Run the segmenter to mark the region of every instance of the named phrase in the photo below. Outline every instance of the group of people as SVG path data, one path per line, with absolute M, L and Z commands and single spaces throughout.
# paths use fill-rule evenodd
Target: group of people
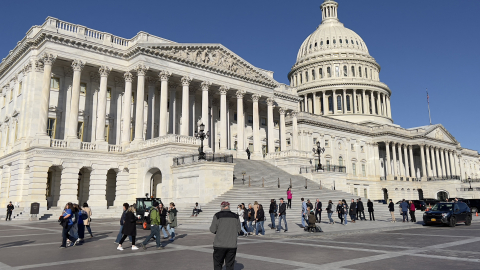
M 352 223 L 356 223 L 356 220 L 361 220 L 366 221 L 365 210 L 364 205 L 360 197 L 357 199 L 352 199 L 349 205 L 345 199 L 339 200 L 336 207 L 336 211 L 340 220 L 340 224 L 347 225 L 348 223 L 348 215 Z M 367 204 L 367 209 L 369 213 L 369 217 L 370 221 L 375 221 L 373 203 L 369 198 Z M 333 205 L 332 201 L 329 201 L 329 205 L 327 209 L 327 213 L 329 214 L 329 220 L 330 220 L 329 224 L 334 224 L 335 222 L 331 218 Z
M 416 208 L 414 204 L 411 200 L 407 202 L 404 198 L 398 207 L 402 210 L 401 211 L 403 219 L 403 222 L 409 222 L 408 213 L 410 214 L 410 221 L 412 222 L 416 222 L 416 219 L 415 214 Z M 391 222 L 396 222 L 394 213 L 395 211 L 394 203 L 393 202 L 391 198 L 388 207 L 392 218 Z
M 158 250 L 165 249 L 162 245 L 160 232 L 164 234 L 164 239 L 169 239 L 170 243 L 175 240 L 175 229 L 177 226 L 177 214 L 178 212 L 173 202 L 170 203 L 168 208 L 165 208 L 162 203 L 158 203 L 157 201 L 153 201 L 149 215 L 151 232 L 139 246 L 145 251 L 148 243 L 152 238 L 156 240 L 156 249 Z M 118 244 L 117 250 L 124 250 L 122 245 L 128 236 L 132 244 L 132 250 L 137 250 L 140 248 L 135 245 L 136 237 L 136 227 L 137 219 L 135 216 L 135 206 L 124 202 L 123 207 L 123 212 L 120 221 L 120 230 L 116 239 L 115 244 Z
M 60 223 L 63 227 L 62 232 L 62 243 L 60 248 L 65 248 L 68 246 L 73 246 L 84 243 L 85 228 L 92 238 L 93 236 L 90 225 L 91 220 L 92 212 L 90 208 L 87 203 L 84 203 L 82 208 L 80 205 L 69 202 L 66 205 L 59 219 Z

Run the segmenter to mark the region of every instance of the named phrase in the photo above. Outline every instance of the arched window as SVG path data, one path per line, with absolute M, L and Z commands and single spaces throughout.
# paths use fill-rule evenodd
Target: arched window
M 343 158 L 341 157 L 340 156 L 338 160 L 339 162 L 339 166 L 343 166 Z
M 329 45 L 329 41 L 328 39 L 326 44 Z
M 351 44 L 354 45 L 354 41 L 352 40 L 351 39 Z
M 317 42 L 315 42 L 315 47 L 317 47 Z
M 321 67 L 319 70 L 319 74 L 320 78 L 323 78 L 323 70 Z
M 346 44 L 348 44 L 348 39 L 346 39 Z
M 360 66 L 359 69 L 359 77 L 362 77 L 362 70 Z
M 315 80 L 315 70 L 312 70 L 312 80 Z
M 333 42 L 333 44 L 336 44 L 336 39 L 334 39 Z
M 327 77 L 329 77 L 330 79 L 331 75 L 331 68 L 329 67 L 327 67 Z
M 301 73 L 300 75 L 300 82 L 302 85 L 303 82 L 303 78 Z
M 342 44 L 342 39 L 338 40 L 340 41 L 340 44 Z
M 332 112 L 333 112 L 333 98 L 334 97 L 330 96 L 328 98 L 328 103 L 329 111 Z
M 350 95 L 347 95 L 346 97 L 346 101 L 347 111 L 351 111 L 350 99 Z
M 351 72 L 353 77 L 355 77 L 355 70 L 354 66 L 351 66 Z
M 347 67 L 346 65 L 343 67 L 344 77 L 347 77 L 348 76 Z
M 320 44 L 320 46 L 323 46 L 323 41 L 321 41 Z
M 368 78 L 368 70 L 369 69 L 365 68 L 365 77 Z
M 342 110 L 342 99 L 341 95 L 337 95 L 337 110 Z

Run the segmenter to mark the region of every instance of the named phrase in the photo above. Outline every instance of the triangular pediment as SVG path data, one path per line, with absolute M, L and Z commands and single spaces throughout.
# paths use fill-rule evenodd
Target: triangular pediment
M 457 142 L 453 136 L 441 125 L 438 125 L 434 128 L 433 128 L 425 133 L 425 137 L 434 139 L 446 142 L 453 143 L 457 143 Z
M 220 44 L 159 44 L 155 45 L 151 44 L 145 44 L 151 49 L 155 49 L 155 54 L 166 57 L 171 60 L 177 61 L 195 66 L 198 66 L 218 71 L 224 74 L 265 85 L 271 87 L 276 87 L 278 83 L 272 79 L 264 72 L 249 63 L 222 45 Z

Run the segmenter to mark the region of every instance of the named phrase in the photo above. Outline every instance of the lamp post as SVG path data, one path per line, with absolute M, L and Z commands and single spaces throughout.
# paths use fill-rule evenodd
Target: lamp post
M 204 132 L 205 128 L 205 126 L 202 122 L 199 126 L 199 132 L 195 131 L 195 135 L 194 133 L 195 138 L 199 139 L 201 140 L 201 144 L 199 154 L 199 160 L 206 160 L 206 155 L 204 151 L 203 150 L 203 143 L 204 139 L 207 139 L 210 135 L 209 131 L 205 132 L 207 133 Z
M 471 186 L 471 178 L 470 177 L 468 178 L 469 186 L 470 186 L 469 191 L 472 191 L 473 190 Z
M 325 148 L 323 148 L 320 146 L 320 142 L 318 140 L 316 144 L 317 147 L 312 149 L 313 153 L 317 155 L 318 155 L 319 160 L 318 164 L 317 171 L 322 169 L 321 160 L 320 155 L 321 157 L 321 154 L 325 152 Z

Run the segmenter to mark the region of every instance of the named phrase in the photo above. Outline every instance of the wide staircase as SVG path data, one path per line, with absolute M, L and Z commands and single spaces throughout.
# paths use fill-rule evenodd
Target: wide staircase
M 179 210 L 178 217 L 179 224 L 191 225 L 198 224 L 210 224 L 214 214 L 219 211 L 221 202 L 228 201 L 231 205 L 232 211 L 236 211 L 237 205 L 241 203 L 252 204 L 256 201 L 260 204 L 262 204 L 267 215 L 271 199 L 275 199 L 278 204 L 281 197 L 287 202 L 286 192 L 291 183 L 293 196 L 292 203 L 292 209 L 287 209 L 287 222 L 291 226 L 295 223 L 300 223 L 301 209 L 301 198 L 310 199 L 314 206 L 317 198 L 323 203 L 322 208 L 325 209 L 328 205 L 328 201 L 332 200 L 335 208 L 338 200 L 345 199 L 349 204 L 352 198 L 356 199 L 360 197 L 342 191 L 334 190 L 320 186 L 320 184 L 300 176 L 292 175 L 264 161 L 259 161 L 236 159 L 234 171 L 234 185 L 232 189 L 219 196 L 205 205 L 200 205 L 203 212 L 196 217 L 191 217 L 193 206 Z M 389 218 L 390 214 L 386 205 L 378 203 L 374 203 L 375 217 L 378 220 L 385 220 Z M 364 203 L 365 212 L 368 219 L 367 205 L 367 198 L 361 198 Z M 326 211 L 322 211 L 322 221 L 327 221 L 327 216 Z M 336 213 L 334 213 L 333 218 L 338 221 Z M 268 216 L 266 224 L 270 224 L 270 220 Z M 280 181 L 280 187 L 277 185 Z

